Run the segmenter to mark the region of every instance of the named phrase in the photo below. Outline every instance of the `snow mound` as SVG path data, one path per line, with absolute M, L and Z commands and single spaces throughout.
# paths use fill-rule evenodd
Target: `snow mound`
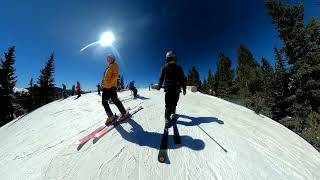
M 131 98 L 130 91 L 124 91 L 118 94 L 125 107 L 133 108 L 142 105 L 143 109 L 137 113 L 133 117 L 112 130 L 98 140 L 91 140 L 82 146 L 74 145 L 77 140 L 89 134 L 104 123 L 106 115 L 101 104 L 101 97 L 95 93 L 85 94 L 78 99 L 71 97 L 48 104 L 22 117 L 16 119 L 0 128 L 0 179 L 122 179 L 224 179 L 228 180 L 237 179 L 251 180 L 272 179 L 288 179 L 293 180 L 320 179 L 320 154 L 313 147 L 300 137 L 283 126 L 264 116 L 256 114 L 248 109 L 212 96 L 188 92 L 186 96 L 181 95 L 177 110 L 178 118 L 178 126 L 182 143 L 182 147 L 175 147 L 172 139 L 173 129 L 169 130 L 169 139 L 168 150 L 169 162 L 162 164 L 157 161 L 157 156 L 164 125 L 164 92 L 155 90 L 139 89 L 140 96 L 136 99 Z M 112 103 L 111 108 L 115 113 L 119 113 L 116 107 Z
M 14 86 L 13 91 L 16 92 L 28 93 L 30 91 L 28 89 L 15 87 Z

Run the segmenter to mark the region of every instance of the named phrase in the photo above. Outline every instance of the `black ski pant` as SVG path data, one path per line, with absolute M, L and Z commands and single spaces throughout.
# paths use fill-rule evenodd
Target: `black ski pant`
M 134 95 L 132 96 L 137 97 L 137 89 L 135 87 L 133 90 L 132 88 L 133 94 Z
M 81 92 L 79 88 L 77 91 L 78 97 L 82 96 L 81 95 Z
M 126 111 L 123 105 L 119 99 L 117 95 L 117 89 L 116 87 L 113 87 L 109 88 L 103 88 L 102 101 L 102 105 L 103 105 L 108 116 L 109 117 L 113 115 L 113 114 L 109 106 L 108 100 L 111 99 L 114 104 L 116 105 L 120 112 L 120 113 L 124 115 L 126 112 Z
M 180 92 L 174 91 L 166 91 L 165 96 L 165 127 L 170 127 L 171 123 L 172 124 L 176 122 L 173 122 L 170 116 L 176 113 L 176 108 L 179 98 L 179 96 Z

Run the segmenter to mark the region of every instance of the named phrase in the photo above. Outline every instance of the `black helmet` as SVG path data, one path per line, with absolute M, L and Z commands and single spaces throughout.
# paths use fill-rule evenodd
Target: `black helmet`
M 176 62 L 177 61 L 177 57 L 175 52 L 172 51 L 168 51 L 166 54 L 166 62 L 168 63 L 172 62 Z

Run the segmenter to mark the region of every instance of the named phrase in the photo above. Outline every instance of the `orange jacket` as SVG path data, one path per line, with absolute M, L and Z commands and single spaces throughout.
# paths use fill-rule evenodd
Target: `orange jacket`
M 102 83 L 102 88 L 106 88 L 117 87 L 118 73 L 119 75 L 118 65 L 115 63 L 111 63 L 113 64 L 110 64 L 108 68 L 106 70 L 104 74 L 103 80 Z

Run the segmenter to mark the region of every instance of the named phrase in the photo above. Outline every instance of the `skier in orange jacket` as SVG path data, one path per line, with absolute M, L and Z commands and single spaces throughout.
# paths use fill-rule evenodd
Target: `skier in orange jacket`
M 104 76 L 101 84 L 102 90 L 102 104 L 104 107 L 108 117 L 105 124 L 108 125 L 112 124 L 116 119 L 117 121 L 117 116 L 113 114 L 109 106 L 108 101 L 110 98 L 115 105 L 116 105 L 119 110 L 121 114 L 119 118 L 120 121 L 122 121 L 129 117 L 129 114 L 125 109 L 123 105 L 119 99 L 117 95 L 117 82 L 118 78 L 119 70 L 117 63 L 115 63 L 115 58 L 112 54 L 107 57 L 108 66 L 104 73 Z

